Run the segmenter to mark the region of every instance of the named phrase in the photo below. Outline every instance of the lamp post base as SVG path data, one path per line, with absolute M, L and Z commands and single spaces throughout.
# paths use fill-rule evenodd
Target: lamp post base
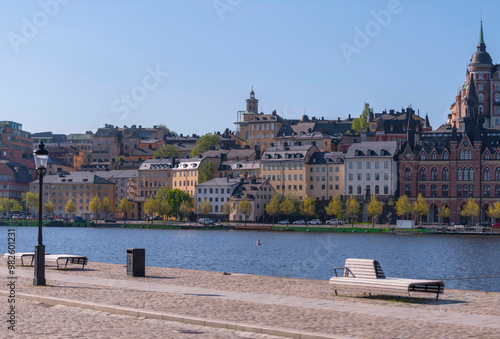
M 33 285 L 36 286 L 44 286 L 46 285 L 45 274 L 45 246 L 41 244 L 37 244 L 36 246 L 35 244 L 35 259 L 34 274 Z

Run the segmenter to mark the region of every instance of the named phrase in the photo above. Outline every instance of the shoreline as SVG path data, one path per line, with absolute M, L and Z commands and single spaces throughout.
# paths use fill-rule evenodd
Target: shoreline
M 356 295 L 335 296 L 328 282 L 323 280 L 285 278 L 232 273 L 227 276 L 220 272 L 146 266 L 146 277 L 127 277 L 125 265 L 90 262 L 87 269 L 56 270 L 47 266 L 46 271 L 48 287 L 32 287 L 33 267 L 15 267 L 18 274 L 17 294 L 39 296 L 38 301 L 47 305 L 51 303 L 76 308 L 107 306 L 106 312 L 142 311 L 145 318 L 154 314 L 175 315 L 176 322 L 185 319 L 187 324 L 194 319 L 201 319 L 196 325 L 209 326 L 235 324 L 252 332 L 262 328 L 283 329 L 283 337 L 300 337 L 293 335 L 299 333 L 315 333 L 314 337 L 377 337 L 394 338 L 407 337 L 410 332 L 421 338 L 500 337 L 500 293 L 463 290 L 446 290 L 437 302 L 432 298 L 364 297 Z

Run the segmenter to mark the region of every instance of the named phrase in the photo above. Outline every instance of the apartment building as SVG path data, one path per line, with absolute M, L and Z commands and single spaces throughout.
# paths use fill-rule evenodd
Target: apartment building
M 270 180 L 253 177 L 249 178 L 241 178 L 239 184 L 234 191 L 230 199 L 231 203 L 233 203 L 234 210 L 230 216 L 230 220 L 242 222 L 245 221 L 246 216 L 239 212 L 239 204 L 246 199 L 252 205 L 252 210 L 247 220 L 258 222 L 264 215 L 266 206 L 270 201 L 274 192 L 274 189 L 268 181 Z
M 341 196 L 344 194 L 344 162 L 345 154 L 341 152 L 317 152 L 312 155 L 310 160 L 306 165 L 306 170 L 308 174 L 305 179 L 308 187 L 308 197 L 312 198 L 318 201 L 325 201 L 327 202 L 337 194 Z
M 216 178 L 196 185 L 195 198 L 195 213 L 198 213 L 198 206 L 206 199 L 212 206 L 212 210 L 211 215 L 222 217 L 225 215 L 222 212 L 222 206 L 227 203 L 237 187 L 239 186 L 241 182 L 240 178 L 236 179 L 228 178 Z

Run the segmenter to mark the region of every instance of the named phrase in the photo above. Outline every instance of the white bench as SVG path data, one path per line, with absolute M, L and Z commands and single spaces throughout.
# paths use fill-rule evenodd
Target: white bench
M 76 255 L 58 254 L 56 255 L 46 255 L 45 257 L 45 261 L 46 265 L 55 265 L 58 269 L 63 268 L 67 268 L 67 265 L 70 264 L 82 265 L 82 269 L 84 269 L 84 267 L 87 263 L 88 261 L 87 257 L 83 256 Z
M 33 266 L 35 257 L 35 253 L 33 252 L 18 252 L 20 253 L 11 254 L 7 253 L 3 255 L 7 258 L 14 256 L 15 258 L 16 264 L 20 259 L 21 263 L 21 266 Z M 25 259 L 29 259 L 27 260 L 31 263 L 25 263 Z
M 444 293 L 444 282 L 437 280 L 425 280 L 397 278 L 387 278 L 377 260 L 347 258 L 344 267 L 334 267 L 335 276 L 330 279 L 330 284 L 332 284 L 335 290 L 337 296 L 337 290 L 343 290 L 351 292 L 374 294 L 395 295 L 404 295 L 411 296 L 410 292 L 431 293 L 436 293 L 436 301 L 440 293 Z M 343 276 L 338 276 L 337 270 L 344 269 Z

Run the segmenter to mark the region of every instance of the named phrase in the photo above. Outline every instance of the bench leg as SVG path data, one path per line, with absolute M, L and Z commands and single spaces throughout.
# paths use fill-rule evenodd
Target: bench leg
M 335 295 L 337 295 L 337 290 L 335 290 Z

